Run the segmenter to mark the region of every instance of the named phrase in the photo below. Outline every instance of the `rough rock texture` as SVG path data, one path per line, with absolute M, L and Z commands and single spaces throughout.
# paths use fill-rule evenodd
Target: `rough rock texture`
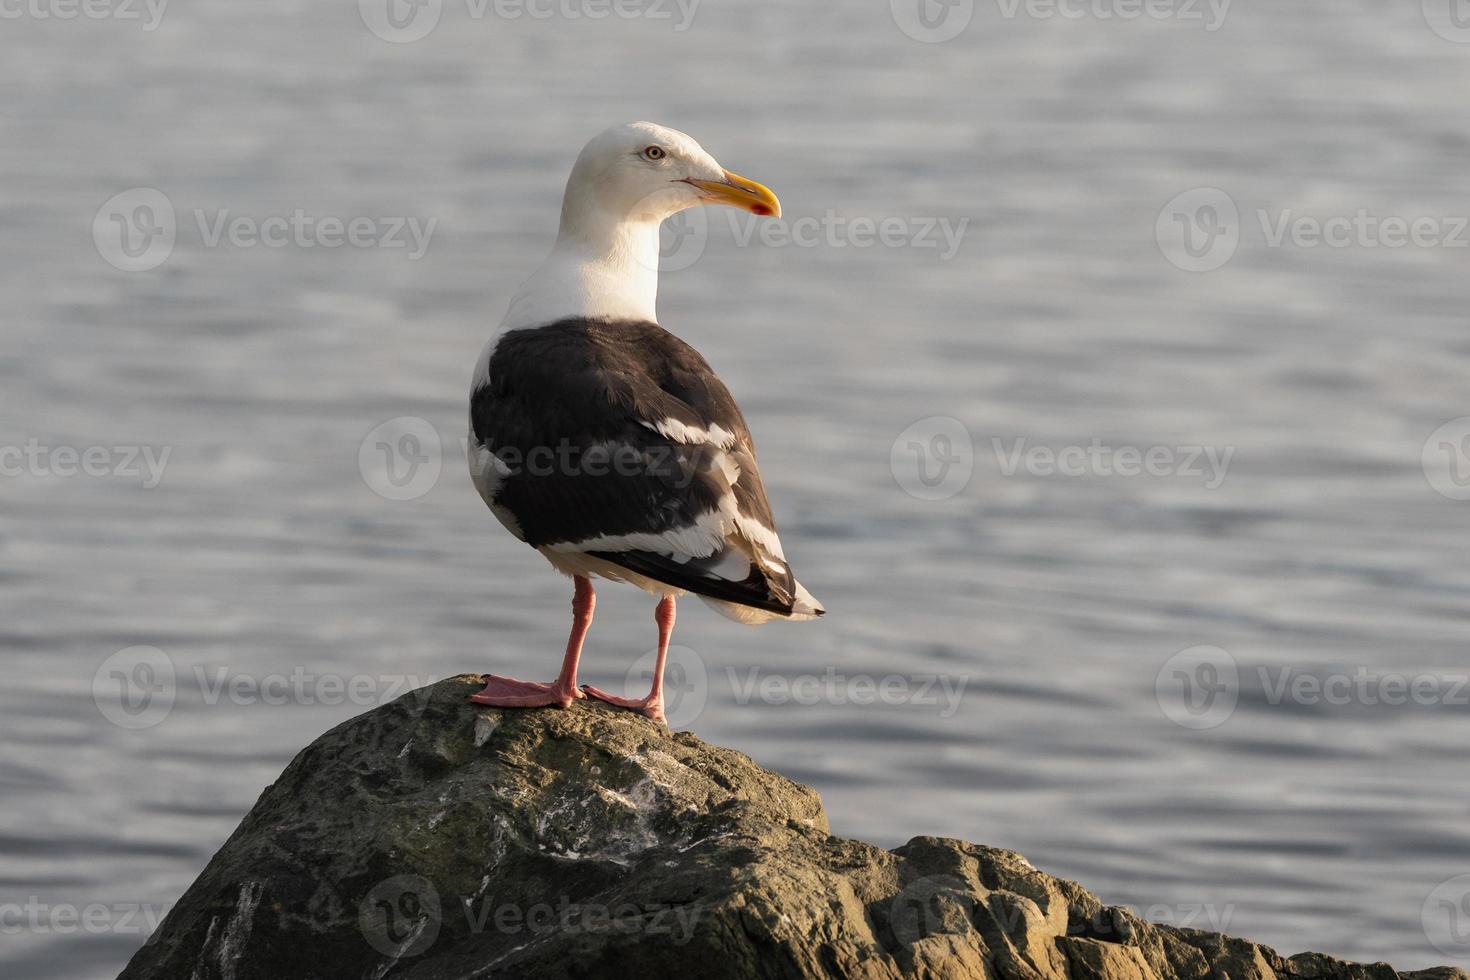
M 1399 975 L 1386 965 L 1352 965 L 1312 953 L 1286 958 L 1256 944 L 1215 934 L 1148 924 L 1126 909 L 1106 906 L 1077 884 L 1041 873 L 1019 854 L 954 840 L 918 838 L 893 851 L 831 836 L 818 794 L 732 752 L 600 704 L 579 703 L 570 710 L 500 711 L 465 702 L 483 680 L 469 675 L 427 687 L 337 727 L 303 751 L 269 789 L 123 974 L 124 978 L 304 980 L 334 978 L 708 977 L 713 978 L 901 977 L 1108 980 L 1391 980 Z M 1445 968 L 1417 976 L 1469 980 L 1466 973 Z

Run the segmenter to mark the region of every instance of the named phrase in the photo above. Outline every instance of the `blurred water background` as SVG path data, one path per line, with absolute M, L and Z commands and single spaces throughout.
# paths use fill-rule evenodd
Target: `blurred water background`
M 459 455 L 470 367 L 510 293 L 551 244 L 564 174 L 584 140 L 610 123 L 647 117 L 691 132 L 727 166 L 776 188 L 797 244 L 711 212 L 696 260 L 664 275 L 660 319 L 708 355 L 746 407 L 790 558 L 832 613 L 820 624 L 742 629 L 689 602 L 676 632 L 682 725 L 821 790 L 836 832 L 894 845 L 923 832 L 1004 846 L 1154 918 L 1409 968 L 1470 960 L 1470 945 L 1433 916 L 1470 864 L 1466 704 L 1470 531 L 1455 469 L 1436 474 L 1431 431 L 1470 412 L 1467 238 L 1404 247 L 1272 245 L 1258 217 L 1386 215 L 1444 221 L 1470 211 L 1466 110 L 1470 48 L 1431 3 L 1380 3 L 1180 5 L 1166 18 L 1102 16 L 1124 5 L 965 5 L 813 4 L 716 0 L 636 18 L 502 17 L 457 0 L 423 7 L 439 21 L 418 41 L 362 3 L 199 1 L 127 17 L 57 19 L 54 0 L 9 8 L 0 38 L 1 445 L 42 454 L 0 478 L 0 904 L 35 911 L 41 924 L 4 929 L 0 973 L 34 979 L 112 977 L 271 780 L 310 738 L 414 683 L 474 669 L 551 677 L 568 627 L 569 584 L 496 524 L 472 489 Z M 427 249 L 209 243 L 220 213 L 257 222 L 300 210 L 309 216 L 436 221 Z M 624 586 L 603 589 L 584 679 L 615 687 L 654 640 L 650 602 Z M 159 191 L 176 213 L 176 242 L 158 267 L 136 272 L 105 246 L 111 197 L 137 187 Z M 1219 269 L 1169 251 L 1170 200 L 1195 188 L 1219 188 L 1239 210 L 1238 247 Z M 1016 448 L 1092 447 L 1181 450 L 1165 475 L 1048 474 L 1043 460 L 1006 474 Z M 119 650 L 159 649 L 177 681 L 165 713 L 136 728 L 105 697 Z M 1439 694 L 1404 706 L 1272 694 L 1282 677 L 1355 675 L 1425 677 Z M 378 441 L 429 460 L 399 501 L 372 490 Z M 944 452 L 961 475 L 932 490 L 904 465 L 912 443 Z M 1225 708 L 1169 700 L 1178 677 L 1209 682 L 1236 667 Z M 107 449 L 110 475 L 61 477 L 56 447 Z M 1222 480 L 1183 471 L 1191 446 L 1234 452 Z M 117 448 L 170 452 L 158 485 L 129 470 Z M 846 220 L 899 220 L 888 244 L 862 246 Z M 55 909 L 104 907 L 100 928 L 67 928 Z M 300 692 L 266 699 L 252 689 L 295 674 Z M 863 677 L 908 688 L 865 705 Z M 1199 234 L 1229 221 L 1206 190 Z M 940 219 L 965 230 L 951 255 L 937 229 Z

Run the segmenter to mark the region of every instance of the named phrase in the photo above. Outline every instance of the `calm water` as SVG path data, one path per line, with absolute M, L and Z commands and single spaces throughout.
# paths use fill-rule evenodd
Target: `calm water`
M 1043 18 L 987 0 L 954 40 L 923 44 L 899 31 L 887 4 L 707 3 L 666 20 L 496 19 L 454 0 L 424 40 L 391 44 L 368 31 L 355 3 L 195 3 L 167 8 L 161 21 L 8 19 L 0 36 L 0 290 L 1 445 L 35 452 L 0 481 L 0 637 L 7 669 L 0 695 L 0 901 L 9 907 L 0 973 L 66 979 L 113 976 L 284 764 L 315 735 L 413 683 L 473 669 L 551 676 L 567 626 L 568 585 L 487 515 L 458 457 L 470 365 L 509 293 L 550 244 L 563 176 L 585 137 L 613 122 L 646 117 L 690 131 L 727 166 L 773 185 L 800 244 L 712 213 L 699 260 L 663 278 L 662 321 L 706 352 L 744 403 L 794 566 L 832 612 L 821 624 L 742 629 L 689 602 L 677 632 L 675 721 L 820 789 L 837 831 L 891 845 L 925 832 L 1005 846 L 1151 916 L 1408 968 L 1470 959 L 1447 916 L 1470 871 L 1470 713 L 1456 679 L 1470 669 L 1469 505 L 1432 490 L 1420 454 L 1435 427 L 1470 412 L 1466 248 L 1269 245 L 1281 216 L 1429 218 L 1446 238 L 1470 207 L 1466 108 L 1470 48 L 1431 31 L 1417 3 L 1343 3 L 1327 9 L 1239 2 L 1213 32 L 1204 19 Z M 222 214 L 256 223 L 300 209 L 308 217 L 434 220 L 428 248 L 272 247 L 210 237 Z M 94 246 L 93 219 L 112 196 L 139 186 L 163 192 L 177 215 L 174 250 L 152 271 L 116 270 Z M 1199 226 L 1239 229 L 1234 258 L 1213 272 L 1177 269 L 1156 244 L 1156 219 L 1174 196 L 1201 186 L 1228 192 L 1240 217 L 1193 207 Z M 630 589 L 604 589 L 585 678 L 614 687 L 653 642 L 650 602 Z M 153 646 L 156 699 L 119 716 L 117 651 Z M 1078 476 L 1049 472 L 1043 454 L 1096 444 L 1104 455 Z M 109 476 L 67 475 L 64 448 L 102 447 Z M 929 492 L 908 443 L 943 451 L 951 475 Z M 1384 705 L 1384 674 L 1428 685 L 1424 704 Z M 1329 699 L 1294 686 L 1362 673 L 1371 689 Z M 1157 447 L 1163 475 L 1118 476 L 1108 463 Z M 1185 465 L 1192 445 L 1232 454 L 1222 481 Z M 861 247 L 851 219 L 898 220 L 888 243 Z M 170 452 L 156 487 L 126 447 Z M 1431 444 L 1429 475 L 1456 493 L 1449 457 Z M 1185 710 L 1181 675 L 1219 696 Z M 65 915 L 93 904 L 102 924 L 80 931 Z M 408 499 L 380 496 L 390 461 Z M 936 220 L 965 231 L 949 257 Z M 157 228 L 135 196 L 119 214 Z M 860 705 L 870 680 L 889 696 Z

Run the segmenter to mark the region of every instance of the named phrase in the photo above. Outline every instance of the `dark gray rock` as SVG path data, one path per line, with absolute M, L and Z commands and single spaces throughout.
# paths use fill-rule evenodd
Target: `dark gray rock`
M 248 980 L 644 977 L 775 978 L 984 978 L 988 980 L 1395 980 L 1387 965 L 1352 965 L 1310 953 L 1288 959 L 1255 944 L 1214 934 L 1148 924 L 1127 909 L 1108 907 L 1075 883 L 1043 874 L 1018 854 L 953 840 L 918 838 L 893 851 L 832 836 L 817 793 L 754 764 L 745 756 L 601 704 L 579 703 L 569 710 L 501 711 L 466 702 L 483 679 L 465 675 L 425 688 L 341 725 L 304 750 L 272 785 L 123 974 L 124 980 Z M 1442 969 L 1418 977 L 1470 980 L 1463 971 Z

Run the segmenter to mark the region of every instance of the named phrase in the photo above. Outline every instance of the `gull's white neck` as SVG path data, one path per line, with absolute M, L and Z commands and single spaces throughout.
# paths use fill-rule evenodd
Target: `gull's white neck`
M 632 218 L 605 208 L 569 188 L 563 206 L 558 238 L 548 258 L 513 296 L 500 331 L 543 325 L 573 316 L 656 321 L 660 221 L 650 214 Z

